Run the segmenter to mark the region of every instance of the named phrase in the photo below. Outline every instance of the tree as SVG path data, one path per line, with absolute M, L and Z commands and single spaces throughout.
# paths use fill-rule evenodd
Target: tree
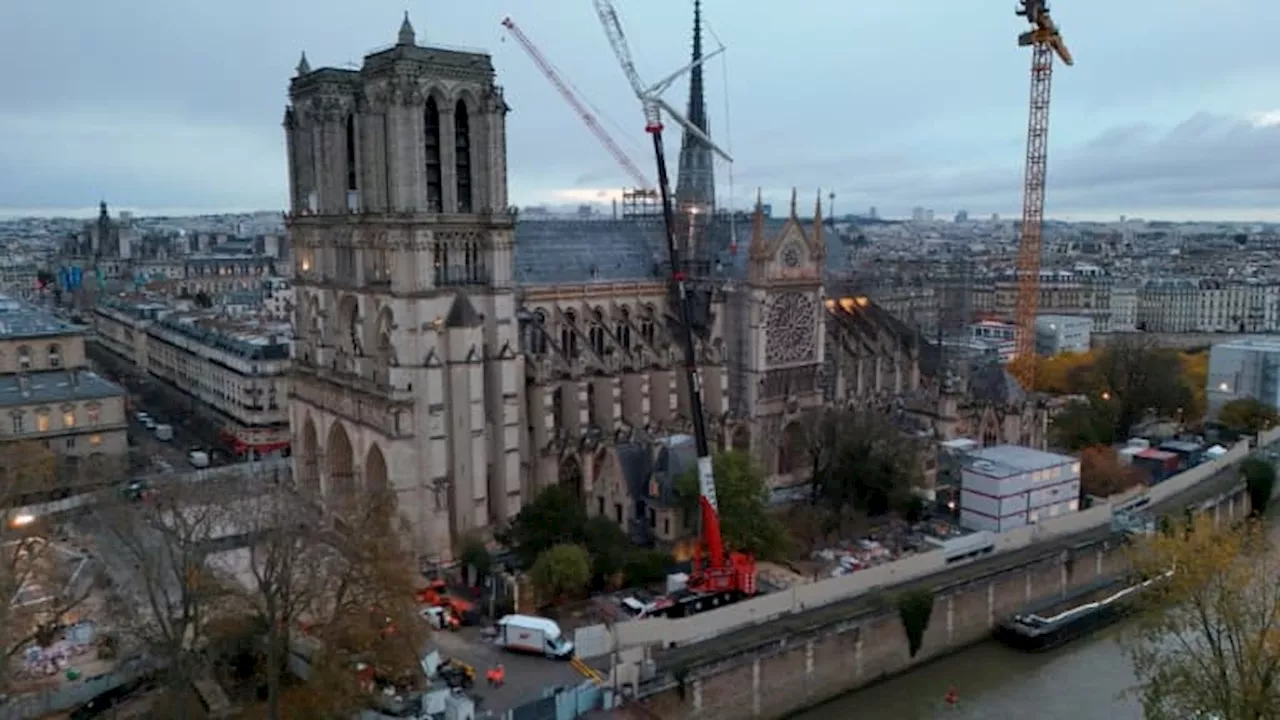
M 1180 357 L 1180 369 L 1184 384 L 1190 391 L 1190 400 L 1183 414 L 1184 419 L 1197 422 L 1204 418 L 1207 408 L 1207 385 L 1209 353 L 1206 349 L 1194 352 L 1182 353 Z
M 529 568 L 544 551 L 558 544 L 582 542 L 582 534 L 587 519 L 584 505 L 580 498 L 563 486 L 554 485 L 546 488 L 535 497 L 532 502 L 522 508 L 520 512 L 498 536 L 500 542 L 515 552 L 524 567 Z
M 764 558 L 775 557 L 784 552 L 790 543 L 785 528 L 768 510 L 769 493 L 765 476 L 748 453 L 737 449 L 716 454 L 713 459 L 717 506 L 722 537 L 728 547 Z M 687 514 L 698 513 L 700 492 L 696 468 L 691 468 L 677 479 L 676 492 L 682 506 Z
M 577 596 L 585 590 L 591 580 L 590 556 L 584 547 L 574 544 L 560 544 L 548 549 L 542 553 L 534 563 L 530 573 L 534 586 L 542 598 L 549 599 Z
M 1075 383 L 1081 375 L 1080 369 L 1091 367 L 1097 358 L 1096 353 L 1090 351 L 1081 353 L 1063 353 L 1050 357 L 1037 357 L 1035 379 L 1036 390 L 1053 394 L 1072 394 L 1082 391 Z
M 1280 557 L 1273 552 L 1261 525 L 1254 523 L 1217 531 L 1211 516 L 1201 516 L 1174 532 L 1150 536 L 1137 546 L 1133 559 L 1135 568 L 1143 577 L 1157 578 L 1172 570 L 1172 575 L 1150 587 L 1140 599 L 1144 609 L 1126 644 L 1138 680 L 1133 690 L 1149 720 L 1182 720 L 1186 718 L 1221 718 L 1225 720 L 1255 720 L 1280 716 L 1280 633 L 1276 630 L 1280 611 Z
M 33 443 L 11 443 L 0 449 L 0 654 L 0 667 L 8 668 L 12 659 L 33 642 L 46 646 L 52 641 L 51 633 L 65 616 L 76 608 L 89 596 L 96 567 L 87 559 L 46 537 L 52 529 L 41 520 L 18 510 L 27 498 L 46 496 L 56 490 L 55 459 L 48 449 Z M 43 602 L 27 604 L 12 602 L 21 595 L 38 588 L 45 597 Z M 0 693 L 8 686 L 8 673 L 0 670 Z
M 887 415 L 866 411 L 833 411 L 824 413 L 818 418 L 810 435 L 810 451 L 813 464 L 813 501 L 837 512 L 856 510 L 875 516 L 906 510 L 914 494 L 914 488 L 921 483 L 920 446 L 896 427 Z
M 1051 438 L 1054 444 L 1071 452 L 1078 451 L 1086 447 L 1098 445 L 1109 445 L 1117 441 L 1117 428 L 1119 420 L 1119 406 L 1111 397 L 1090 396 L 1086 399 L 1069 403 L 1054 416 L 1050 431 Z
M 1219 411 L 1218 420 L 1229 429 L 1238 433 L 1253 434 L 1273 428 L 1280 423 L 1280 416 L 1274 407 L 1252 398 L 1241 398 L 1226 403 Z
M 184 485 L 176 483 L 164 486 L 146 501 L 133 501 L 121 495 L 98 506 L 86 522 L 97 548 L 113 579 L 117 598 L 122 604 L 119 620 L 164 668 L 171 696 L 185 696 L 202 665 L 199 651 L 206 639 L 205 629 L 210 621 L 240 609 L 234 589 L 207 564 L 218 540 L 230 534 L 230 515 L 224 501 L 230 494 L 227 487 Z
M 591 568 L 593 572 L 592 583 L 601 588 L 615 586 L 625 568 L 633 548 L 627 535 L 619 525 L 606 516 L 595 516 L 586 521 L 583 527 L 581 545 L 589 550 Z
M 494 559 L 483 539 L 476 535 L 472 534 L 463 539 L 459 553 L 459 559 L 464 566 L 472 568 L 478 580 L 488 575 L 492 570 Z
M 1081 471 L 1081 494 L 1103 498 L 1107 498 L 1144 483 L 1143 473 L 1138 469 L 1120 462 L 1116 451 L 1113 447 L 1106 445 L 1092 445 L 1080 451 Z
M 1270 504 L 1276 484 L 1276 476 L 1275 467 L 1270 463 L 1260 458 L 1255 457 L 1247 459 L 1241 464 L 1240 473 L 1245 480 L 1251 503 L 1251 514 L 1256 517 L 1260 517 L 1265 514 Z
M 1173 417 L 1183 415 L 1193 400 L 1191 391 L 1182 377 L 1179 354 L 1175 351 L 1158 347 L 1152 341 L 1144 339 L 1123 339 L 1103 349 L 1092 368 L 1090 395 L 1108 396 L 1116 405 L 1115 435 L 1126 438 L 1133 425 L 1144 419 L 1151 412 Z
M 237 515 L 247 523 L 240 529 L 249 534 L 246 599 L 265 634 L 266 657 L 264 665 L 268 718 L 351 715 L 365 705 L 366 694 L 355 680 L 350 666 L 358 659 L 392 676 L 414 671 L 425 644 L 425 625 L 417 616 L 415 593 L 417 583 L 411 561 L 389 520 L 390 493 L 369 491 L 360 502 L 345 503 L 339 510 L 341 523 L 330 523 L 283 490 L 262 495 Z M 284 682 L 289 648 L 296 629 L 303 626 L 319 647 L 312 660 L 312 671 L 326 678 L 322 688 L 313 677 L 304 692 L 291 692 Z M 362 530 L 346 533 L 332 528 L 345 526 Z

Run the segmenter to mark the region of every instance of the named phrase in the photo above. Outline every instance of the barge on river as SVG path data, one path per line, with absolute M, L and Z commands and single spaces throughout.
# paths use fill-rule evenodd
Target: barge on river
M 1136 597 L 1153 584 L 1169 577 L 1167 573 L 1159 577 L 1134 584 L 1129 580 L 1109 580 L 1082 589 L 1068 598 L 1055 600 L 1033 612 L 1016 615 L 1000 623 L 995 634 L 1000 641 L 1013 648 L 1027 652 L 1040 652 L 1052 649 L 1114 623 L 1133 610 Z

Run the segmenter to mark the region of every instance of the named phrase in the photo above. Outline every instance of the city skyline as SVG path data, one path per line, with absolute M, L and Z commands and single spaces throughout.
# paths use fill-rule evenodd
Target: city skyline
M 404 4 L 276 3 L 266 10 L 236 2 L 190 11 L 147 0 L 131 0 L 129 13 L 97 7 L 15 6 L 0 10 L 0 26 L 24 30 L 0 47 L 0 59 L 31 70 L 12 79 L 8 107 L 0 112 L 0 163 L 11 171 L 0 183 L 0 217 L 40 208 L 60 214 L 91 210 L 96 201 L 169 213 L 178 208 L 194 213 L 283 209 L 286 191 L 280 118 L 292 69 L 304 49 L 313 67 L 359 62 L 349 48 L 373 49 L 393 42 Z M 978 14 L 949 7 L 919 19 L 903 6 L 854 7 L 816 0 L 790 4 L 786 14 L 773 4 L 705 0 L 710 47 L 720 38 L 730 49 L 707 67 L 712 134 L 736 153 L 732 205 L 748 207 L 758 186 L 780 212 L 793 186 L 836 193 L 836 213 L 865 212 L 874 205 L 887 217 L 906 217 L 914 205 L 931 208 L 944 217 L 964 208 L 974 217 L 1019 215 L 1026 117 L 1027 51 L 1015 45 L 1021 22 L 1005 7 Z M 1280 17 L 1280 8 L 1244 6 L 1206 16 L 1189 0 L 1166 1 L 1157 16 L 1092 0 L 1053 7 L 1079 63 L 1056 74 L 1046 214 L 1061 219 L 1113 220 L 1122 215 L 1155 219 L 1266 221 L 1280 219 L 1271 205 L 1280 176 L 1280 115 L 1263 92 L 1280 74 L 1280 63 L 1248 38 Z M 501 27 L 503 6 L 483 1 L 466 7 L 407 5 L 425 43 L 478 48 L 492 54 L 509 104 L 510 195 L 517 205 L 605 202 L 627 178 Z M 639 127 L 640 114 L 586 1 L 513 17 L 593 106 L 606 109 L 601 120 L 645 172 L 653 166 Z M 619 3 L 643 76 L 656 78 L 687 60 L 691 1 L 653 6 Z M 722 199 L 729 200 L 729 171 L 717 168 Z M 672 91 L 673 105 L 684 106 L 684 88 Z

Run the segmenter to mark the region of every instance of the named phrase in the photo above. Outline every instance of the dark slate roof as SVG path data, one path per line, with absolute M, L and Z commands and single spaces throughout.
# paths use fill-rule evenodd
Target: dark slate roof
M 676 482 L 679 477 L 696 466 L 696 448 L 693 437 L 686 435 L 674 435 L 651 442 L 626 442 L 616 446 L 617 457 L 629 490 L 633 498 L 646 498 L 663 505 L 672 506 L 677 504 Z M 658 492 L 656 497 L 650 494 L 650 479 L 656 481 Z M 652 451 L 655 444 L 658 451 Z
M 457 292 L 450 310 L 445 319 L 445 326 L 452 328 L 474 328 L 483 324 L 482 318 L 468 298 L 465 292 Z
M 7 407 L 41 404 L 49 404 L 107 398 L 123 395 L 125 390 L 88 370 L 70 370 L 32 373 L 23 376 L 15 375 L 0 376 L 0 406 Z
M 655 263 L 665 260 L 666 255 L 660 226 L 649 222 L 622 220 L 539 220 L 518 222 L 516 229 L 515 276 L 519 283 L 535 285 L 561 283 L 606 282 L 655 278 Z
M 980 361 L 972 368 L 969 380 L 969 391 L 972 396 L 980 401 L 1007 406 L 1021 404 L 1026 398 L 1026 394 L 1014 377 L 999 362 Z
M 565 220 L 521 220 L 516 227 L 515 276 L 518 283 L 530 285 L 648 280 L 659 277 L 660 265 L 669 261 L 661 222 L 653 220 Z M 708 228 L 709 262 L 719 262 L 720 272 L 732 277 L 745 277 L 747 253 L 753 230 L 753 221 L 750 215 L 729 216 L 721 214 Z M 827 242 L 827 271 L 848 271 L 851 248 L 842 242 L 828 226 L 825 230 Z M 767 238 L 776 237 L 782 230 L 788 218 L 765 218 L 763 230 Z M 735 229 L 738 245 L 736 256 L 729 252 Z M 806 232 L 811 232 L 812 221 L 801 220 Z

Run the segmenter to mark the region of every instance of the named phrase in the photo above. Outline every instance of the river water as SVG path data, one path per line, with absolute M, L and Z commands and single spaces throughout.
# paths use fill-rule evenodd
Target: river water
M 1043 654 L 1021 654 L 991 641 L 942 659 L 865 690 L 850 694 L 797 716 L 795 720 L 1034 720 L 1141 720 L 1142 712 L 1134 699 L 1120 696 L 1134 683 L 1131 666 L 1119 641 L 1124 626 L 1117 626 Z M 949 687 L 955 687 L 959 701 L 951 707 L 944 700 Z

